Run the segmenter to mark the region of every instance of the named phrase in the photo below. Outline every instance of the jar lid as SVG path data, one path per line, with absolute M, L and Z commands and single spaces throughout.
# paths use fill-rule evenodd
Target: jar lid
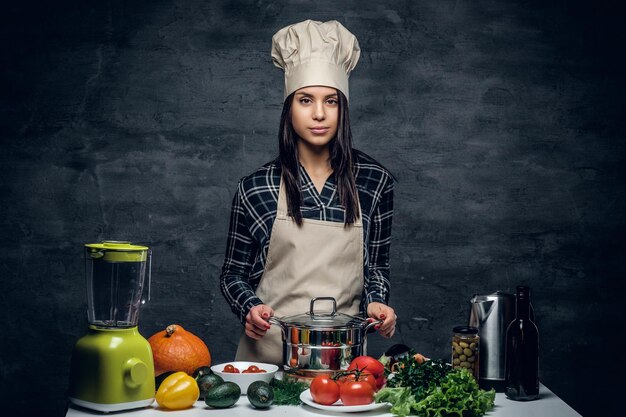
M 126 241 L 104 241 L 100 243 L 85 244 L 86 255 L 87 259 L 114 263 L 121 262 L 145 262 L 147 258 L 148 247 L 132 244 Z
M 478 329 L 476 327 L 468 326 L 457 326 L 453 328 L 453 332 L 456 333 L 463 334 L 474 335 L 478 333 Z
M 144 251 L 150 249 L 145 246 L 135 245 L 128 241 L 111 241 L 109 240 L 98 243 L 85 244 L 84 246 L 90 248 L 102 250 L 130 251 Z

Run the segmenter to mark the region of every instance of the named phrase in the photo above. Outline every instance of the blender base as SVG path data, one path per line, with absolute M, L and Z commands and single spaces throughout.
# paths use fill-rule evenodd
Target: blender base
M 103 412 L 114 412 L 118 411 L 127 410 L 146 407 L 150 405 L 154 402 L 154 398 L 145 400 L 128 402 L 123 403 L 109 404 L 95 403 L 74 398 L 70 397 L 69 399 L 72 403 L 81 407 L 87 408 L 98 411 Z
M 69 399 L 75 404 L 98 411 L 117 411 L 147 406 L 155 400 L 155 381 L 152 351 L 148 341 L 139 334 L 137 327 L 110 329 L 90 325 L 88 333 L 77 341 L 72 356 L 70 371 Z

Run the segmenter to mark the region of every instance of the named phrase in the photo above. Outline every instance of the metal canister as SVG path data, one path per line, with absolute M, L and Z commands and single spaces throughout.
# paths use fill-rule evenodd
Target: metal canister
M 479 376 L 479 353 L 480 339 L 477 327 L 465 326 L 458 326 L 453 328 L 452 343 L 451 342 L 452 358 L 452 364 L 453 368 L 466 368 L 474 377 L 478 382 Z

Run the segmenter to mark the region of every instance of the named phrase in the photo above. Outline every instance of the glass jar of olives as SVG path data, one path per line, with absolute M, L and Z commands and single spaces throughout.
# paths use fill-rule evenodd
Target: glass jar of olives
M 469 326 L 458 326 L 453 328 L 452 345 L 452 364 L 453 368 L 466 368 L 474 377 L 478 382 L 479 374 L 479 345 L 480 339 L 477 328 Z

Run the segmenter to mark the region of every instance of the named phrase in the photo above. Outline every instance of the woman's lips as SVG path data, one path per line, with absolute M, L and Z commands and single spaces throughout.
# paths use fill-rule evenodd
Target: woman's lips
M 330 129 L 327 127 L 316 127 L 318 126 L 310 128 L 308 129 L 314 134 L 324 134 Z

